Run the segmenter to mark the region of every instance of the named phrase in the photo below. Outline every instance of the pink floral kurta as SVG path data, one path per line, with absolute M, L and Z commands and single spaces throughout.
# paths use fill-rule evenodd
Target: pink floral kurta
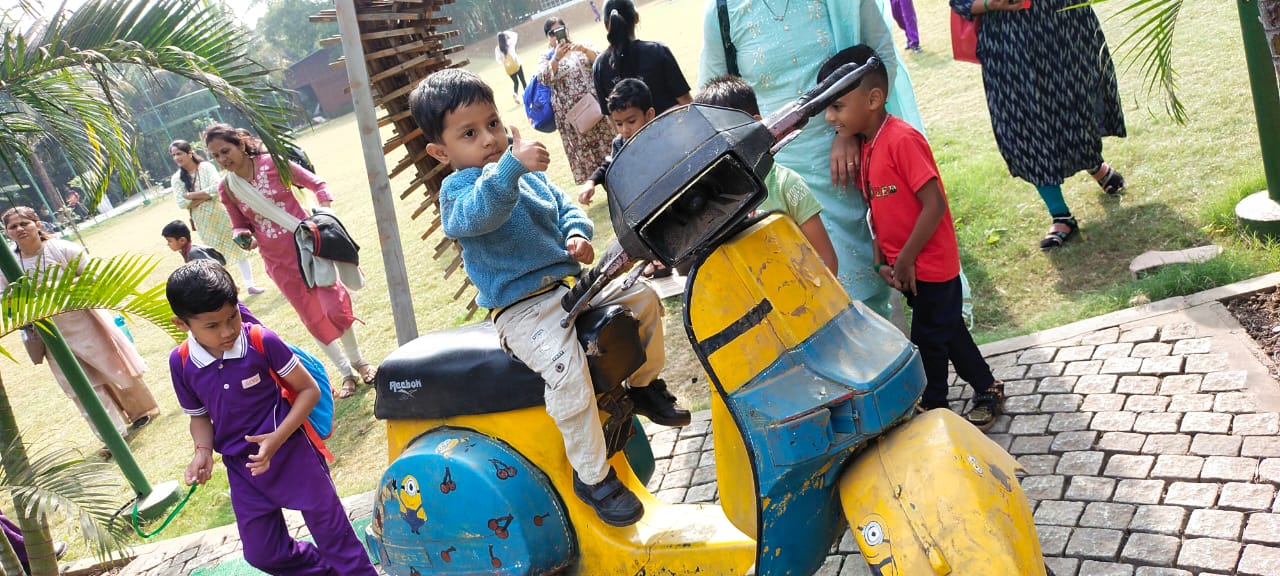
M 307 288 L 299 267 L 297 247 L 293 232 L 258 214 L 235 198 L 225 182 L 219 184 L 219 198 L 229 214 L 236 235 L 245 230 L 251 231 L 259 244 L 259 251 L 268 274 L 293 307 L 308 330 L 319 342 L 326 345 L 336 340 L 351 327 L 355 319 L 349 294 L 340 282 L 328 287 Z M 300 219 L 305 219 L 307 214 L 290 189 L 284 186 L 269 155 L 254 156 L 255 172 L 249 183 L 288 213 Z M 325 183 L 312 173 L 291 162 L 293 182 L 314 192 L 318 201 L 324 203 L 333 200 Z

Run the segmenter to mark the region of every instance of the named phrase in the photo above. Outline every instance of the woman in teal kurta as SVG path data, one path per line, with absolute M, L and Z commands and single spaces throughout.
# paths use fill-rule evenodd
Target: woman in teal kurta
M 767 116 L 816 84 L 817 71 L 825 61 L 841 49 L 860 43 L 870 45 L 886 61 L 892 82 L 888 105 L 890 112 L 924 131 L 908 75 L 895 48 L 891 25 L 877 0 L 728 0 L 730 35 L 737 50 L 738 73 L 755 89 L 762 113 Z M 778 162 L 800 173 L 823 206 L 823 218 L 839 259 L 839 279 L 852 299 L 859 300 L 883 316 L 888 317 L 890 289 L 873 270 L 872 241 L 866 219 L 867 206 L 860 191 L 846 171 L 856 152 L 838 156 L 838 175 L 844 177 L 843 185 L 833 184 L 832 127 L 819 119 L 809 123 L 801 135 L 776 156 Z M 701 56 L 699 84 L 728 73 L 715 0 L 708 0 L 704 18 L 704 44 Z

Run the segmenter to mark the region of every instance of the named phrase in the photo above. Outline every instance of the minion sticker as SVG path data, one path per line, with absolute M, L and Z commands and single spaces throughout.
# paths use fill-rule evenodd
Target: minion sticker
M 874 576 L 901 576 L 896 565 L 892 548 L 892 544 L 884 528 L 885 523 L 882 517 L 873 514 L 868 517 L 863 524 L 858 526 L 855 535 L 865 560 Z
M 422 507 L 422 498 L 418 482 L 414 476 L 407 475 L 401 480 L 397 495 L 397 499 L 399 503 L 400 515 L 410 527 L 412 533 L 419 534 L 419 528 L 425 524 L 426 514 Z

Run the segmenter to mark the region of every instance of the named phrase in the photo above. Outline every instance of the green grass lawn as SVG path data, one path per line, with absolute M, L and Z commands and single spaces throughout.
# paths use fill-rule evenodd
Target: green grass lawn
M 1156 299 L 1187 293 L 1276 270 L 1279 259 L 1273 245 L 1241 236 L 1231 214 L 1236 201 L 1264 185 L 1236 12 L 1230 3 L 1187 3 L 1174 55 L 1191 120 L 1181 127 L 1160 114 L 1161 103 L 1140 99 L 1141 79 L 1133 72 L 1121 74 L 1130 137 L 1107 141 L 1107 159 L 1127 176 L 1130 192 L 1120 200 L 1108 200 L 1084 174 L 1067 181 L 1066 196 L 1083 226 L 1083 236 L 1052 256 L 1036 248 L 1049 220 L 1032 186 L 1009 177 L 992 138 L 977 66 L 950 60 L 947 5 L 941 0 L 917 3 L 925 53 L 905 56 L 957 221 L 964 262 L 976 298 L 976 338 L 987 341 L 1023 334 Z M 336 196 L 335 208 L 361 245 L 368 285 L 355 295 L 355 312 L 365 323 L 357 328 L 366 357 L 376 362 L 397 347 L 380 251 L 354 119 L 349 115 L 316 127 L 299 139 Z M 158 330 L 134 324 L 139 349 L 152 367 L 147 378 L 165 413 L 129 441 L 151 482 L 179 479 L 192 451 L 186 421 L 176 403 L 165 367 L 172 343 Z M 62 396 L 46 367 L 17 362 L 0 367 L 27 441 L 65 443 L 91 454 L 99 445 L 69 400 Z M 448 261 L 431 258 L 439 235 L 422 240 L 432 209 L 415 221 L 409 217 L 422 201 L 415 196 L 396 203 L 419 330 L 423 332 L 463 324 L 465 300 L 453 301 L 461 277 L 441 278 Z M 373 395 L 365 388 L 353 399 L 338 401 L 338 425 L 329 445 L 339 457 L 332 471 L 341 495 L 373 489 L 386 463 L 385 431 L 372 416 Z M 86 231 L 85 240 L 94 256 L 147 252 L 163 259 L 152 279 L 160 283 L 181 260 L 167 251 L 158 231 L 168 221 L 185 216 L 168 198 Z M 642 4 L 640 38 L 663 41 L 673 49 L 692 85 L 696 80 L 703 0 L 673 0 Z M 469 48 L 472 68 L 495 87 L 504 119 L 528 137 L 540 138 L 552 151 L 551 179 L 569 190 L 574 189 L 558 135 L 535 133 L 508 95 L 510 83 L 491 57 L 492 44 Z M 680 327 L 679 301 L 668 301 L 668 379 L 691 406 L 706 406 L 706 386 Z M 224 473 L 217 473 L 161 537 L 171 537 L 229 523 L 232 519 Z M 1224 255 L 1209 263 L 1170 269 L 1136 282 L 1128 276 L 1127 263 L 1142 251 L 1178 249 L 1213 242 L 1225 247 Z M 287 339 L 319 352 L 275 288 L 247 302 L 260 319 Z M 522 31 L 520 48 L 527 75 L 532 74 L 542 47 L 539 34 Z M 604 28 L 596 23 L 569 20 L 571 35 L 603 48 Z M 596 202 L 588 211 L 598 225 L 597 247 L 613 238 L 604 202 Z M 1120 21 L 1103 22 L 1114 48 L 1129 29 Z M 5 337 L 0 344 L 19 355 L 21 346 L 16 336 Z M 392 190 L 403 190 L 414 176 L 410 171 L 393 182 Z M 254 265 L 261 285 L 270 285 L 256 256 Z M 67 538 L 74 528 L 65 522 L 57 531 Z M 1104 16 L 1118 8 L 1104 4 Z M 174 136 L 196 140 L 196 134 Z

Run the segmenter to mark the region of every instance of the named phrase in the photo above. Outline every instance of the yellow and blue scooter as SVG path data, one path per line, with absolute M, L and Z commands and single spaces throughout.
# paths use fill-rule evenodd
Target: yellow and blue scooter
M 619 239 L 567 298 L 565 326 L 574 321 L 589 357 L 613 467 L 644 504 L 645 516 L 632 527 L 608 527 L 572 493 L 572 478 L 559 433 L 542 405 L 542 379 L 501 350 L 493 327 L 486 323 L 424 335 L 388 356 L 379 370 L 375 415 L 386 421 L 391 463 L 382 478 L 367 541 L 388 574 L 773 575 L 814 573 L 846 526 L 851 526 L 863 555 L 876 575 L 1042 575 L 1046 573 L 1027 499 L 1016 481 L 1014 459 L 961 418 L 943 409 L 910 418 L 925 381 L 917 351 L 893 326 L 848 297 L 792 221 L 782 216 L 748 217 L 766 195 L 761 179 L 772 168 L 772 153 L 813 115 L 858 83 L 865 70 L 848 66 L 763 124 L 738 111 L 696 105 L 672 109 L 641 130 L 615 160 L 608 174 L 610 213 Z M 685 330 L 710 379 L 717 477 L 722 505 L 668 505 L 653 498 L 629 465 L 633 415 L 621 383 L 643 360 L 634 319 L 621 307 L 581 311 L 595 290 L 640 259 L 693 264 L 685 299 Z

